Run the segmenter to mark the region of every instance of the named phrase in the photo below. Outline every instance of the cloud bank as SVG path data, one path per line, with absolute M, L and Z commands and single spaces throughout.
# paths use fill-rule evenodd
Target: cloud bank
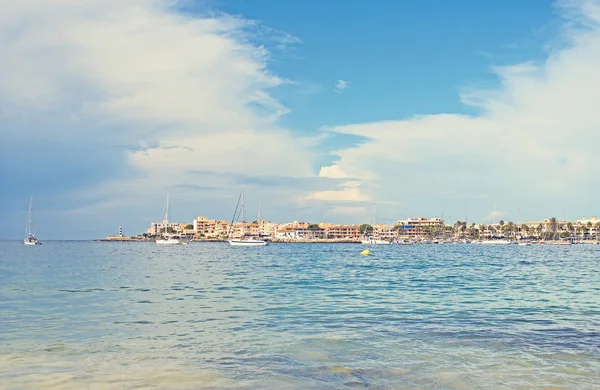
M 354 147 L 323 150 L 320 137 L 304 137 L 281 125 L 281 117 L 291 112 L 272 92 L 292 82 L 268 69 L 273 50 L 284 50 L 300 40 L 240 17 L 211 13 L 193 15 L 182 11 L 182 2 L 171 0 L 0 0 L 0 134 L 1 138 L 0 179 L 4 185 L 0 200 L 11 211 L 0 235 L 15 236 L 7 226 L 22 226 L 30 193 L 34 195 L 47 226 L 53 225 L 56 237 L 96 237 L 122 224 L 132 234 L 160 216 L 165 192 L 171 191 L 175 217 L 189 221 L 191 209 L 226 219 L 234 207 L 240 186 L 246 187 L 249 206 L 262 201 L 265 219 L 315 220 L 322 216 L 355 218 L 377 203 L 379 215 L 395 218 L 422 215 L 471 215 L 470 220 L 483 220 L 495 204 L 514 220 L 518 207 L 526 218 L 548 217 L 547 212 L 566 218 L 593 212 L 600 181 L 595 174 L 598 158 L 600 115 L 596 102 L 600 84 L 600 7 L 597 1 L 561 2 L 559 10 L 565 18 L 562 40 L 550 47 L 545 61 L 498 66 L 491 69 L 499 84 L 494 89 L 468 89 L 456 98 L 480 112 L 473 116 L 445 113 L 376 122 L 326 126 L 322 132 L 364 140 Z M 335 90 L 341 92 L 350 86 L 346 80 L 338 80 Z M 333 155 L 328 164 L 318 163 Z
M 336 163 L 320 168 L 323 176 L 339 178 L 352 177 L 362 182 L 365 193 L 378 200 L 392 199 L 407 202 L 407 213 L 427 213 L 427 209 L 439 215 L 444 211 L 463 216 L 469 212 L 481 221 L 496 203 L 504 209 L 511 209 L 507 216 L 516 219 L 518 208 L 530 218 L 541 218 L 553 213 L 572 218 L 596 209 L 595 195 L 600 189 L 600 180 L 594 173 L 598 164 L 600 137 L 600 111 L 597 106 L 600 82 L 597 69 L 600 65 L 600 5 L 597 1 L 559 2 L 559 9 L 566 19 L 560 46 L 551 48 L 545 61 L 493 67 L 492 71 L 497 77 L 499 86 L 490 90 L 472 89 L 460 95 L 462 102 L 478 109 L 480 113 L 474 116 L 450 114 L 419 115 L 407 119 L 327 127 L 324 131 L 362 137 L 366 140 L 357 146 L 335 151 Z
M 0 131 L 5 142 L 3 149 L 2 174 L 6 179 L 25 149 L 34 149 L 24 164 L 37 186 L 13 186 L 14 196 L 26 198 L 30 193 L 61 197 L 71 214 L 100 218 L 139 206 L 139 214 L 126 217 L 133 219 L 144 213 L 143 208 L 156 205 L 158 211 L 164 191 L 175 189 L 174 200 L 193 197 L 198 202 L 213 200 L 229 193 L 235 199 L 239 186 L 235 179 L 239 175 L 303 178 L 314 176 L 312 145 L 316 140 L 296 136 L 289 130 L 278 125 L 279 118 L 290 110 L 272 97 L 270 91 L 288 82 L 269 71 L 267 65 L 271 54 L 265 45 L 257 41 L 261 27 L 254 22 L 227 15 L 192 15 L 182 12 L 178 2 L 169 0 L 96 0 L 74 1 L 48 0 L 0 1 L 0 49 L 3 59 L 0 63 Z M 298 41 L 293 37 L 267 29 L 269 40 L 280 50 Z M 56 172 L 53 182 L 62 183 L 54 192 L 41 182 L 50 172 Z M 79 170 L 62 174 L 66 166 L 80 166 Z

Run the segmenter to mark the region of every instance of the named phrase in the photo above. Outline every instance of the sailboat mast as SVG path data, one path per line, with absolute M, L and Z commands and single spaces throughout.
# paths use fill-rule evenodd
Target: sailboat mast
M 244 210 L 244 190 L 242 190 L 242 200 L 241 209 L 242 219 L 242 223 L 246 222 L 245 221 Z
M 257 221 L 260 225 L 260 220 L 261 208 L 262 202 L 259 202 L 259 205 L 257 219 Z
M 33 212 L 32 210 L 33 198 L 31 195 L 30 199 L 28 213 L 26 225 L 26 230 L 25 234 L 27 238 L 32 232 L 32 226 Z
M 168 191 L 167 196 L 166 203 L 164 221 L 163 220 L 165 236 L 168 232 L 168 226 L 169 208 L 170 194 Z
M 260 220 L 261 208 L 262 202 L 259 202 L 259 205 L 257 219 L 258 230 L 259 238 L 262 234 Z
M 242 196 L 243 192 L 243 190 L 238 198 L 238 199 L 234 213 L 229 228 L 227 235 L 228 239 L 230 237 L 233 231 L 234 225 L 237 217 L 239 217 L 238 210 Z
M 170 200 L 170 193 L 167 193 L 167 198 L 166 213 L 165 218 L 168 223 L 169 218 L 169 214 Z

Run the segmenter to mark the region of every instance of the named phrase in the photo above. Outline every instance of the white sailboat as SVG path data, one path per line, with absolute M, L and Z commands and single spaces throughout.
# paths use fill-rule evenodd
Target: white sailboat
M 247 234 L 245 230 L 244 201 L 244 191 L 242 190 L 238 199 L 238 204 L 236 207 L 228 235 L 229 239 L 228 241 L 231 246 L 264 246 L 268 245 L 269 241 L 259 236 L 258 237 Z M 241 199 L 241 211 L 242 227 L 243 233 L 241 237 L 237 238 L 231 238 L 236 218 L 239 204 Z M 258 222 L 260 225 L 260 206 L 259 208 Z
M 393 242 L 386 240 L 382 239 L 378 237 L 372 236 L 368 236 L 368 232 L 366 230 L 364 233 L 364 237 L 361 241 L 362 244 L 367 245 L 389 245 Z M 373 212 L 373 226 L 375 225 L 376 221 L 376 210 L 374 207 Z
M 173 237 L 171 235 L 168 231 L 168 223 L 169 209 L 170 193 L 167 193 L 167 197 L 165 207 L 163 214 L 162 225 L 164 227 L 164 231 L 161 236 L 162 238 L 156 240 L 156 245 L 181 245 L 182 243 L 180 240 Z
M 35 231 L 33 219 L 33 197 L 30 197 L 29 207 L 26 225 L 25 235 L 24 240 L 24 244 L 31 246 L 38 245 L 42 245 L 35 235 Z

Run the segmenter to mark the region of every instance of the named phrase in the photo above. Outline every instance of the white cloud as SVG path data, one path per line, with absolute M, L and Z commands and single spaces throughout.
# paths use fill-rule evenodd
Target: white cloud
M 327 211 L 326 215 L 331 216 L 339 216 L 337 215 L 355 217 L 364 216 L 366 213 L 366 208 L 361 206 L 334 206 L 328 211 Z
M 340 179 L 349 177 L 342 171 L 342 169 L 337 165 L 333 165 L 329 166 L 322 166 L 319 172 L 319 176 L 325 178 Z
M 334 190 L 320 191 L 314 192 L 306 196 L 305 200 L 313 201 L 336 202 L 366 202 L 372 200 L 369 196 L 362 193 L 358 187 L 347 187 L 340 190 Z
M 345 89 L 349 88 L 349 82 L 346 80 L 340 80 L 342 79 L 338 80 L 335 86 L 335 91 L 340 93 L 344 91 Z
M 359 187 L 363 185 L 363 183 L 359 181 L 347 181 L 342 183 L 341 182 L 340 186 L 348 188 L 355 187 Z
M 251 21 L 229 16 L 195 16 L 177 12 L 173 0 L 97 0 L 75 1 L 43 0 L 0 0 L 0 53 L 0 102 L 6 111 L 19 112 L 41 122 L 29 129 L 30 135 L 60 141 L 60 154 L 68 161 L 68 153 L 82 144 L 98 143 L 99 155 L 110 152 L 122 158 L 122 169 L 116 169 L 111 183 L 103 182 L 89 192 L 105 193 L 104 188 L 131 188 L 119 202 L 136 202 L 141 194 L 151 191 L 162 192 L 165 187 L 180 184 L 198 184 L 188 171 L 210 171 L 230 174 L 265 175 L 292 177 L 314 177 L 314 144 L 319 140 L 296 136 L 278 124 L 279 118 L 290 111 L 271 95 L 270 90 L 289 82 L 268 70 L 269 51 L 262 45 L 251 43 L 259 26 Z M 265 28 L 257 34 L 282 49 L 298 42 L 294 37 Z M 121 177 L 119 171 L 136 171 L 137 177 Z M 99 204 L 113 205 L 110 201 L 102 200 Z M 0 124 L 0 133 L 9 128 Z M 133 181 L 138 185 L 134 188 L 128 186 Z M 87 199 L 88 189 L 81 195 Z M 61 126 L 46 126 L 58 122 Z M 137 151 L 130 145 L 140 145 Z
M 441 114 L 418 116 L 403 120 L 337 126 L 330 129 L 334 133 L 365 137 L 361 144 L 336 152 L 335 171 L 362 181 L 366 191 L 376 193 L 375 201 L 386 198 L 406 201 L 412 209 L 440 207 L 458 212 L 478 210 L 478 218 L 485 215 L 484 202 L 465 195 L 462 201 L 455 194 L 476 194 L 474 198 L 499 200 L 511 207 L 510 215 L 516 217 L 517 207 L 535 209 L 538 214 L 570 209 L 575 217 L 585 210 L 575 211 L 574 198 L 588 199 L 586 207 L 593 207 L 591 194 L 600 190 L 600 181 L 592 173 L 597 165 L 600 140 L 600 111 L 597 106 L 600 95 L 600 81 L 597 70 L 600 65 L 600 8 L 598 2 L 577 2 L 584 5 L 579 16 L 587 25 L 586 29 L 569 29 L 565 31 L 569 44 L 551 51 L 546 61 L 537 64 L 532 62 L 493 68 L 500 83 L 498 88 L 486 90 L 472 90 L 461 95 L 462 100 L 480 109 L 481 115 L 472 116 Z

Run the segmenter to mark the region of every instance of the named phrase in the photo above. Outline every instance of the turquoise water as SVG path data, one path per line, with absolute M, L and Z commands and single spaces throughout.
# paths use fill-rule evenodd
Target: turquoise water
M 49 242 L 42 246 L 26 247 L 19 242 L 0 242 L 0 387 L 21 389 L 238 388 L 392 388 L 495 389 L 513 388 L 592 389 L 600 384 L 600 253 L 598 245 L 576 245 L 569 247 L 531 246 L 478 247 L 471 245 L 371 246 L 372 256 L 360 256 L 361 244 L 278 244 L 257 248 L 230 247 L 221 243 L 196 243 L 181 247 L 157 247 L 152 243 Z

